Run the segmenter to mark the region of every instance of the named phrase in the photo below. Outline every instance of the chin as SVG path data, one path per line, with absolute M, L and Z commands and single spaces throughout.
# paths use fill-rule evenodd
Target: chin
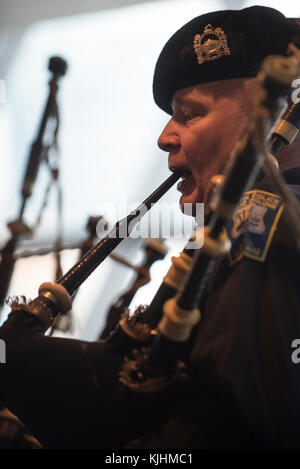
M 200 190 L 195 189 L 192 193 L 188 194 L 183 193 L 180 199 L 180 200 L 179 204 L 182 212 L 186 215 L 195 216 L 196 212 L 196 204 L 199 203 L 203 203 L 203 195 L 198 191 Z M 185 204 L 190 204 L 186 207 L 185 208 Z

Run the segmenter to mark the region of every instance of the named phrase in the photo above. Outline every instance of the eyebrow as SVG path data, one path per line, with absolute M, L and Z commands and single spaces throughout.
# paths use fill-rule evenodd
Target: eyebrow
M 180 105 L 189 104 L 193 103 L 193 100 L 190 98 L 185 98 L 175 97 L 172 101 L 175 103 Z
M 201 102 L 198 101 L 192 98 L 187 97 L 179 98 L 181 97 L 176 97 L 172 100 L 171 107 L 172 111 L 174 112 L 174 105 L 185 106 L 185 105 L 196 106 L 201 108 L 205 111 L 207 110 L 207 106 L 205 103 Z

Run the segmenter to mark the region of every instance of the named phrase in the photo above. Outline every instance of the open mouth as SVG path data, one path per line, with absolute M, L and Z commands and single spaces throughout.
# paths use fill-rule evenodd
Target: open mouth
M 191 191 L 194 187 L 195 185 L 195 181 L 191 171 L 187 170 L 188 169 L 184 169 L 182 170 L 177 170 L 180 174 L 181 179 L 177 185 L 177 190 L 182 193 L 187 193 Z

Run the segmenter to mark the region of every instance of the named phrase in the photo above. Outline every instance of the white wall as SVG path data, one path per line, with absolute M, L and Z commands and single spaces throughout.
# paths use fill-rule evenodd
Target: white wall
M 81 14 L 108 9 L 119 8 L 134 4 L 143 4 L 144 0 L 63 0 L 1 0 L 0 5 L 0 28 L 17 27 L 27 25 L 41 20 Z

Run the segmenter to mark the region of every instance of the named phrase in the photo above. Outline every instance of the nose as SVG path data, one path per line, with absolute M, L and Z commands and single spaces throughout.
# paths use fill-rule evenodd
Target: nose
M 158 139 L 157 143 L 160 149 L 162 150 L 170 153 L 175 150 L 180 146 L 180 139 L 177 127 L 176 122 L 174 122 L 173 118 L 171 118 L 165 127 Z

